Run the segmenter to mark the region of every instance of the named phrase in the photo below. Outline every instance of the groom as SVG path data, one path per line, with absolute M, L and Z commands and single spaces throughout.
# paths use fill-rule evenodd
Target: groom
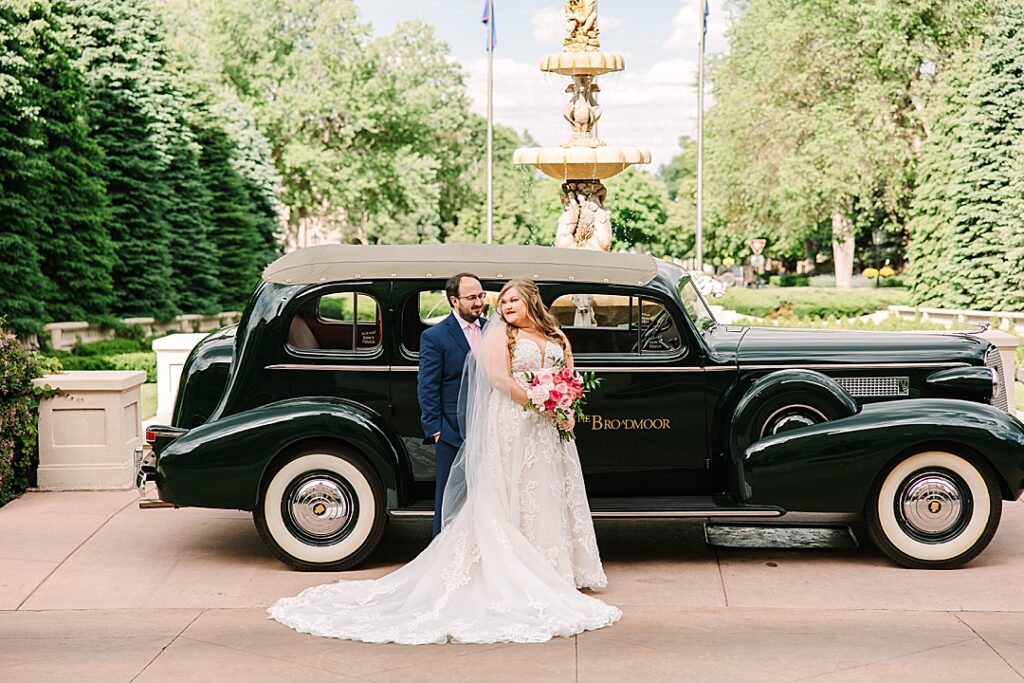
M 434 537 L 440 533 L 443 492 L 454 460 L 464 439 L 459 427 L 459 394 L 465 359 L 480 339 L 482 326 L 485 321 L 481 317 L 484 307 L 484 293 L 482 284 L 476 276 L 468 273 L 460 273 L 446 283 L 446 293 L 452 312 L 444 321 L 424 331 L 421 336 L 420 349 L 420 362 L 417 383 L 418 398 L 426 444 L 436 444 L 436 475 L 433 532 Z

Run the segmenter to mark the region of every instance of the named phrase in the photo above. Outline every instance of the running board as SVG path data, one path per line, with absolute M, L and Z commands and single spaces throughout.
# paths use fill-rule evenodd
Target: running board
M 760 506 L 738 505 L 731 501 L 705 496 L 689 496 L 685 497 L 668 497 L 594 498 L 589 501 L 593 518 L 597 519 L 706 518 L 777 518 L 787 514 L 783 508 L 772 506 Z M 432 504 L 428 501 L 418 503 L 406 508 L 388 510 L 388 516 L 395 518 L 433 518 Z

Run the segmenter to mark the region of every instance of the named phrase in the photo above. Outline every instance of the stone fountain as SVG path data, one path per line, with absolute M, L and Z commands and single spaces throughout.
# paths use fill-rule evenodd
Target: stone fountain
M 596 81 L 597 76 L 625 70 L 623 55 L 600 51 L 597 0 L 568 0 L 566 4 L 567 33 L 562 52 L 545 55 L 541 62 L 541 71 L 568 76 L 574 79 L 565 92 L 572 96 L 563 113 L 572 130 L 572 136 L 558 147 L 517 149 L 513 156 L 513 164 L 534 166 L 549 176 L 563 181 L 562 194 L 563 213 L 558 222 L 555 246 L 608 251 L 613 240 L 609 213 L 605 206 L 608 191 L 601 181 L 619 174 L 632 165 L 650 163 L 651 155 L 648 149 L 609 146 L 598 137 L 598 127 L 603 111 L 596 99 L 600 89 Z

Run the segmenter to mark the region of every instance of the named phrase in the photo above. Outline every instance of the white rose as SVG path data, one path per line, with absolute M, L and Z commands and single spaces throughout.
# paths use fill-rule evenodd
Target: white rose
M 536 405 L 543 405 L 544 402 L 548 397 L 551 390 L 543 385 L 539 385 L 532 387 L 528 390 L 528 398 Z

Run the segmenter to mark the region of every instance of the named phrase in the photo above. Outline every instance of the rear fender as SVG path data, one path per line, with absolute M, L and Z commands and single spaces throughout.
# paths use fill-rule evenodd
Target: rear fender
M 990 465 L 999 480 L 1004 497 L 1011 500 L 1018 498 L 1024 488 L 1024 425 L 1014 417 L 989 405 L 950 399 L 913 399 L 865 405 L 857 415 L 762 439 L 748 447 L 739 466 L 746 502 L 781 506 L 788 510 L 816 512 L 858 512 L 862 510 L 873 485 L 884 468 L 896 459 L 936 445 L 979 457 Z
M 404 492 L 405 483 L 411 481 L 411 468 L 399 438 L 380 415 L 354 402 L 332 397 L 308 397 L 278 402 L 218 419 L 195 428 L 169 444 L 156 463 L 156 480 L 162 500 L 184 506 L 252 510 L 256 505 L 261 481 L 276 456 L 306 442 L 333 442 L 356 450 L 372 462 L 385 488 L 387 507 L 396 507 Z

